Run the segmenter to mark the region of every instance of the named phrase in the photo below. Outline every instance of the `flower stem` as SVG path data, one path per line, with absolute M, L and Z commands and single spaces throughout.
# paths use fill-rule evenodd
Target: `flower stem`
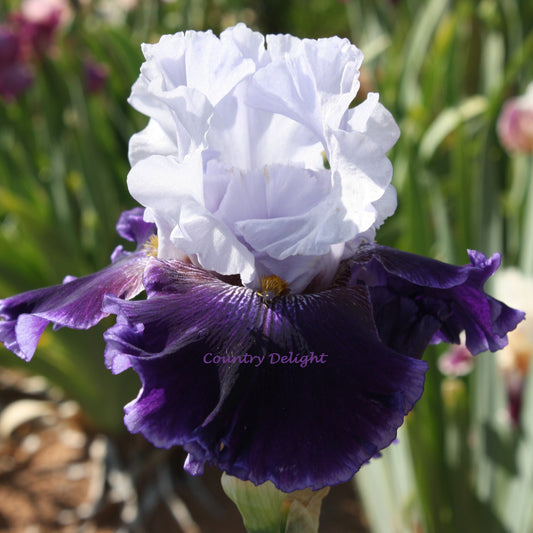
M 529 177 L 528 190 L 524 213 L 524 224 L 523 222 L 524 233 L 522 241 L 522 249 L 521 266 L 524 273 L 529 275 L 533 274 L 533 157 L 528 160 L 528 173 Z
M 277 489 L 270 481 L 257 486 L 250 482 L 242 480 L 223 474 L 222 479 L 222 485 L 225 492 L 232 501 L 237 505 L 248 533 L 318 533 L 319 520 L 322 501 L 329 491 L 329 486 L 315 492 L 308 489 L 285 493 Z

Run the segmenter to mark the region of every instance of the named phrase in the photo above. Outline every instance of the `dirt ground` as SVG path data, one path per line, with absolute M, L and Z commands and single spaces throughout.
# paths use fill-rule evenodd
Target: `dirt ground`
M 220 472 L 212 467 L 201 477 L 188 476 L 182 469 L 184 454 L 178 449 L 167 451 L 153 449 L 142 437 L 129 435 L 116 439 L 88 432 L 77 405 L 64 399 L 48 397 L 46 384 L 34 378 L 27 378 L 0 368 L 0 530 L 16 533 L 160 533 L 245 533 L 240 516 L 234 505 L 224 494 L 220 485 Z M 320 533 L 369 533 L 351 482 L 333 488 L 323 502 Z

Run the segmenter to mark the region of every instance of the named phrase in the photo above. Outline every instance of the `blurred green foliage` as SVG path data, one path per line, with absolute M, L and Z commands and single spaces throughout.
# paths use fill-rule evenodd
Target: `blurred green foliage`
M 83 3 L 72 0 L 73 19 L 59 30 L 47 57 L 34 65 L 35 84 L 15 102 L 0 104 L 0 296 L 61 282 L 64 275 L 83 275 L 105 266 L 118 239 L 113 228 L 121 210 L 135 206 L 126 189 L 128 139 L 146 124 L 146 118 L 133 111 L 126 101 L 142 61 L 140 42 L 157 40 L 161 34 L 192 28 L 220 30 L 241 20 L 264 33 L 287 32 L 303 37 L 347 36 L 366 53 L 361 79 L 361 93 L 377 91 L 400 125 L 402 137 L 391 153 L 399 202 L 398 212 L 379 230 L 378 241 L 406 250 L 464 264 L 468 247 L 488 253 L 502 251 L 505 265 L 519 265 L 525 273 L 533 273 L 533 228 L 526 216 L 533 211 L 532 164 L 527 156 L 508 156 L 499 145 L 494 127 L 505 98 L 521 93 L 533 76 L 533 3 L 525 0 L 406 0 L 395 3 L 388 0 L 180 0 L 172 2 L 140 0 L 133 10 L 107 18 L 103 0 Z M 446 380 L 435 367 L 436 348 L 427 353 L 431 365 L 425 395 L 410 415 L 399 444 L 356 476 L 374 532 L 529 532 L 533 530 L 533 382 L 530 378 L 519 429 L 499 420 L 507 398 L 492 356 L 481 356 L 475 373 L 459 382 L 450 405 Z M 80 403 L 96 428 L 112 431 L 122 430 L 122 406 L 134 397 L 139 383 L 134 375 L 113 376 L 104 368 L 102 332 L 107 324 L 87 332 L 46 332 L 31 366 L 0 349 L 0 364 L 20 366 L 50 378 Z M 84 62 L 88 59 L 106 66 L 109 77 L 102 91 L 89 93 L 84 77 Z M 5 20 L 19 2 L 0 2 L 0 17 Z

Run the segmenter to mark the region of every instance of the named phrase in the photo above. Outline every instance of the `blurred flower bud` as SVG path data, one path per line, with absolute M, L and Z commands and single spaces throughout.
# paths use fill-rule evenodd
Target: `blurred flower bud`
M 464 344 L 452 345 L 449 350 L 441 355 L 438 361 L 438 367 L 443 374 L 450 377 L 464 376 L 470 373 L 475 363 L 475 358 Z
M 84 68 L 85 86 L 87 91 L 92 94 L 99 92 L 103 89 L 107 81 L 109 74 L 108 70 L 106 66 L 91 59 L 86 59 L 84 62 Z
M 38 24 L 42 23 L 46 24 L 53 18 L 57 20 L 60 25 L 63 25 L 69 22 L 72 16 L 72 10 L 70 4 L 67 0 L 23 0 L 20 10 L 20 13 L 26 21 Z
M 498 120 L 497 130 L 501 143 L 508 152 L 523 153 L 533 153 L 533 83 L 528 86 L 525 94 L 519 97 L 510 99 L 504 104 L 502 111 Z
M 11 64 L 17 61 L 19 52 L 19 43 L 17 38 L 15 34 L 11 29 L 4 27 L 0 27 L 0 68 L 7 64 Z
M 20 46 L 18 38 L 14 31 L 6 27 L 0 27 L 0 97 L 5 100 L 10 101 L 14 100 L 30 86 L 33 80 L 31 72 L 27 66 L 19 62 L 20 50 Z
M 59 27 L 66 24 L 72 18 L 72 12 L 69 3 L 65 0 L 24 0 L 19 10 L 11 14 L 10 21 L 13 28 L 16 32 L 20 43 L 22 57 L 26 59 L 30 59 L 35 57 L 40 58 L 44 57 L 49 51 L 54 41 L 57 29 Z

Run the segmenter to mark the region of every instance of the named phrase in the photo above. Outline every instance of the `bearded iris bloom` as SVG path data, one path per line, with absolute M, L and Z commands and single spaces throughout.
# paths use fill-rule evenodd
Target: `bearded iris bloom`
M 115 374 L 132 367 L 143 383 L 138 397 L 126 406 L 125 424 L 132 433 L 141 433 L 157 447 L 182 446 L 188 453 L 185 469 L 199 475 L 207 462 L 232 475 L 257 484 L 270 480 L 284 492 L 310 487 L 316 489 L 348 480 L 366 462 L 394 440 L 399 426 L 422 394 L 427 363 L 420 359 L 429 342 L 459 342 L 462 331 L 472 354 L 501 348 L 523 315 L 484 293 L 484 284 L 499 266 L 499 257 L 469 251 L 471 264 L 458 267 L 375 244 L 375 231 L 396 208 L 391 164 L 386 155 L 400 134 L 396 124 L 375 93 L 354 108 L 350 106 L 357 92 L 362 53 L 345 39 L 301 40 L 288 35 L 261 35 L 240 24 L 215 37 L 211 32 L 189 32 L 163 37 L 159 43 L 142 47 L 146 58 L 129 102 L 149 118 L 148 126 L 130 139 L 130 194 L 144 207 L 122 215 L 118 233 L 138 244 L 135 252 L 117 250 L 110 267 L 87 277 L 8 298 L 0 302 L 0 338 L 9 349 L 29 360 L 46 324 L 86 329 L 108 314 L 117 314 L 117 323 L 106 332 L 106 364 Z

